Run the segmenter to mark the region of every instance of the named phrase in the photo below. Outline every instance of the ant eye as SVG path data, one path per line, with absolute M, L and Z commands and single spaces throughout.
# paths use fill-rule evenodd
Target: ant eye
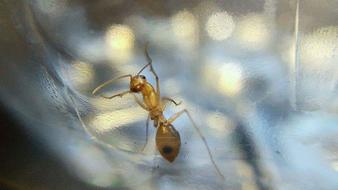
M 142 79 L 146 79 L 146 77 L 142 75 L 141 76 Z

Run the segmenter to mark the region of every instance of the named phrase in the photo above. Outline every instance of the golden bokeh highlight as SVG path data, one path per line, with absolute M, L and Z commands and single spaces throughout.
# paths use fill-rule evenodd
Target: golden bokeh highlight
M 239 94 L 242 88 L 244 82 L 243 81 L 243 74 L 242 69 L 239 64 L 233 62 L 221 63 L 213 62 L 211 61 L 206 64 L 204 69 L 203 70 L 204 79 L 208 84 L 212 84 L 212 87 L 220 93 L 221 93 L 228 96 L 235 96 Z M 210 82 L 210 81 L 215 81 L 211 83 Z
M 127 51 L 133 48 L 135 39 L 134 34 L 131 28 L 125 25 L 113 25 L 107 30 L 106 37 L 107 42 L 110 48 L 117 50 L 127 50 Z
M 190 12 L 186 10 L 182 10 L 184 11 L 180 11 L 171 18 L 171 23 L 172 29 L 177 39 L 180 44 L 185 46 L 186 47 L 194 47 L 197 45 L 199 36 L 198 22 L 195 16 Z
M 218 12 L 213 14 L 209 17 L 205 27 L 209 37 L 215 40 L 225 40 L 231 36 L 235 28 L 235 23 L 232 16 L 230 15 L 225 11 L 223 12 Z
M 258 50 L 266 48 L 271 38 L 271 32 L 268 27 L 268 23 L 266 19 L 265 19 L 263 15 L 254 14 L 250 14 L 241 18 L 237 24 L 235 34 L 239 44 L 243 46 L 245 48 L 252 50 Z
M 134 46 L 135 36 L 133 30 L 129 27 L 130 26 L 117 24 L 118 25 L 112 25 L 106 32 L 105 39 L 107 47 L 107 52 L 106 52 L 109 58 L 111 58 L 113 62 L 120 63 L 124 63 L 129 61 L 131 57 Z
M 234 96 L 238 94 L 242 88 L 243 80 L 243 76 L 241 68 L 236 64 L 232 63 L 225 63 L 220 69 L 221 74 L 218 84 L 219 82 L 220 91 L 230 96 Z

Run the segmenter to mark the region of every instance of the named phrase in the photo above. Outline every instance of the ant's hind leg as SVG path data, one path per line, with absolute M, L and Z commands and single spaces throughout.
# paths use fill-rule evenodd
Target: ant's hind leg
M 209 157 L 218 174 L 224 179 L 224 175 L 222 174 L 214 160 L 207 142 L 205 138 L 200 130 L 197 126 L 193 119 L 188 110 L 185 109 L 179 112 L 178 112 L 168 119 L 168 123 L 172 124 L 171 123 L 173 122 L 184 113 L 186 113 L 193 126 L 204 143 L 209 155 Z

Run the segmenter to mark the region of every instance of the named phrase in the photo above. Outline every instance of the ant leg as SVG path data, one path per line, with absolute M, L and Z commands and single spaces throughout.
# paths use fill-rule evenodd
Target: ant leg
M 112 96 L 99 95 L 102 97 L 106 99 L 111 99 L 119 96 L 120 97 L 122 98 L 124 95 L 131 93 L 129 90 Z
M 168 119 L 168 123 L 172 124 L 171 123 L 173 122 L 184 113 L 186 113 L 193 126 L 199 135 L 201 139 L 202 139 L 208 152 L 209 156 L 210 159 L 218 174 L 224 179 L 224 175 L 222 174 L 214 160 L 209 147 L 205 138 L 200 130 L 197 126 L 192 117 L 188 111 L 188 110 L 185 109 L 179 112 L 178 112 Z
M 92 95 L 95 95 L 96 93 L 97 92 L 101 89 L 107 85 L 112 83 L 116 81 L 117 80 L 122 79 L 120 78 L 130 77 L 131 80 L 132 76 L 130 75 L 124 75 L 119 77 L 118 77 L 107 81 L 101 84 L 92 91 Z
M 149 124 L 150 116 L 149 113 L 147 118 L 146 125 L 146 141 L 141 150 L 141 152 L 143 152 L 148 142 L 148 136 Z M 144 109 L 148 111 L 149 110 L 145 104 L 141 101 L 139 100 L 135 94 L 133 94 L 133 96 L 138 105 L 142 107 Z
M 161 98 L 162 100 L 163 109 L 164 111 L 168 102 L 171 102 L 176 106 L 180 105 L 182 102 L 183 101 L 177 102 L 174 100 L 168 97 L 163 97 Z
M 141 150 L 141 152 L 143 152 L 148 142 L 148 135 L 149 125 L 150 115 L 148 115 L 146 122 L 146 141 Z
M 141 101 L 139 100 L 137 96 L 133 93 L 132 94 L 137 104 L 147 111 L 149 111 L 148 107 Z
M 160 89 L 159 78 L 154 69 L 152 64 L 152 60 L 149 55 L 148 50 L 148 42 L 145 47 L 145 53 L 147 60 L 148 64 L 146 64 L 150 66 L 150 70 L 153 74 L 155 76 L 156 82 L 156 90 L 159 98 L 160 96 L 161 98 L 160 94 Z
M 173 103 L 173 105 L 174 103 L 176 107 L 177 106 L 181 104 L 182 102 L 183 101 L 177 102 L 174 100 L 168 97 L 162 97 L 162 101 L 169 101 Z

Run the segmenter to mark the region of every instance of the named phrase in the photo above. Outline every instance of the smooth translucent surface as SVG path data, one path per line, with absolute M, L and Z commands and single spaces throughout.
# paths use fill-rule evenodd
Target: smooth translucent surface
M 49 149 L 81 180 L 96 187 L 141 189 L 277 189 L 334 189 L 338 187 L 337 137 L 338 133 L 338 100 L 337 96 L 338 66 L 338 2 L 334 0 L 316 1 L 233 0 L 229 1 L 154 1 L 29 0 L 25 1 L 5 1 L 6 10 L 3 25 L 8 27 L 0 30 L 0 34 L 7 37 L 1 45 L 0 88 L 1 101 L 26 124 L 27 130 L 44 141 Z M 182 144 L 181 151 L 174 163 L 169 163 L 160 156 L 155 148 L 154 141 L 155 128 L 150 125 L 149 141 L 145 151 L 139 152 L 145 142 L 145 128 L 147 113 L 138 106 L 130 95 L 110 100 L 91 95 L 93 89 L 106 80 L 126 74 L 134 74 L 147 63 L 143 51 L 147 41 L 154 66 L 160 78 L 162 95 L 184 102 L 179 107 L 169 106 L 164 116 L 168 117 L 184 108 L 188 109 L 206 138 L 218 167 L 225 176 L 225 181 L 217 174 L 209 158 L 205 147 L 186 116 L 182 116 L 174 124 L 181 136 Z M 128 80 L 124 79 L 104 89 L 102 93 L 111 96 L 128 88 Z M 155 80 L 148 69 L 143 73 L 153 85 Z

